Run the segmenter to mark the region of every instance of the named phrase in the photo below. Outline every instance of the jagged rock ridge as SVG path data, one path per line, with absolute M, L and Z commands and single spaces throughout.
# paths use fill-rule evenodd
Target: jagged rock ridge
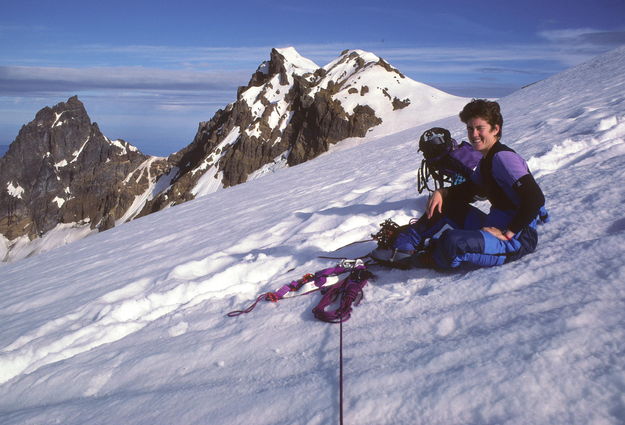
M 350 137 L 364 137 L 369 129 L 382 123 L 382 118 L 364 101 L 366 97 L 376 97 L 377 103 L 386 102 L 391 110 L 402 109 L 410 104 L 411 99 L 392 97 L 387 88 L 371 87 L 357 82 L 361 79 L 366 80 L 365 75 L 376 69 L 395 83 L 407 78 L 385 61 L 372 54 L 360 51 L 346 51 L 336 60 L 322 68 L 299 55 L 293 48 L 272 49 L 270 60 L 262 63 L 252 76 L 247 86 L 239 88 L 236 101 L 216 113 L 210 121 L 201 123 L 192 143 L 174 156 L 179 168 L 170 188 L 148 204 L 142 214 L 149 213 L 212 191 L 244 182 L 264 168 L 276 165 L 293 166 L 311 159 L 328 150 L 330 145 Z
M 97 124 L 91 122 L 82 102 L 75 96 L 66 101 L 39 111 L 33 121 L 23 127 L 5 155 L 0 161 L 0 233 L 10 240 L 25 236 L 32 239 L 46 233 L 61 223 L 73 223 L 94 229 L 105 230 L 113 226 L 116 220 L 123 216 L 137 196 L 148 187 L 147 168 L 152 168 L 153 175 L 160 175 L 166 166 L 159 167 L 155 158 L 145 155 L 123 140 L 111 141 L 102 134 Z

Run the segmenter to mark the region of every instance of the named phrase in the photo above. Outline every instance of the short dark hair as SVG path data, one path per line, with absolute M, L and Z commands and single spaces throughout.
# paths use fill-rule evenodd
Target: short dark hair
M 500 140 L 502 136 L 503 122 L 503 118 L 501 113 L 499 104 L 497 102 L 484 99 L 474 99 L 467 104 L 459 114 L 461 121 L 466 124 L 471 119 L 478 117 L 483 119 L 489 123 L 493 127 L 498 124 L 499 130 L 497 136 Z

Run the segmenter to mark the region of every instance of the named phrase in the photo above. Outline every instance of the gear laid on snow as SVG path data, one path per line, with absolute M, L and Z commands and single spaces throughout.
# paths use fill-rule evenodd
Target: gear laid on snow
M 357 305 L 362 297 L 362 290 L 373 274 L 367 270 L 365 262 L 360 259 L 354 260 L 344 259 L 335 266 L 321 270 L 313 274 L 306 274 L 302 278 L 286 284 L 276 291 L 262 294 L 246 309 L 233 311 L 227 314 L 228 317 L 234 317 L 251 312 L 261 300 L 276 302 L 284 298 L 287 293 L 300 290 L 306 283 L 313 283 L 316 288 L 300 295 L 316 292 L 320 290 L 324 295 L 319 303 L 313 310 L 315 317 L 325 322 L 338 323 L 349 319 L 353 302 Z M 329 277 L 338 276 L 350 272 L 346 278 L 332 285 L 325 286 Z M 339 306 L 334 310 L 326 311 L 327 307 L 341 297 Z
M 366 267 L 361 260 L 354 267 L 347 278 L 328 288 L 318 305 L 313 309 L 313 313 L 317 319 L 330 323 L 338 323 L 348 320 L 351 314 L 353 304 L 357 306 L 363 297 L 363 289 L 367 282 L 373 275 Z M 340 305 L 334 310 L 325 311 L 327 307 L 339 299 L 340 296 Z

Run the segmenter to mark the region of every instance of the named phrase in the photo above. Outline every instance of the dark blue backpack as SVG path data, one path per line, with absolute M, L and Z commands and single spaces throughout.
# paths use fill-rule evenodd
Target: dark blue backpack
M 431 192 L 437 189 L 458 184 L 469 179 L 473 171 L 482 157 L 480 153 L 474 150 L 470 144 L 464 141 L 459 144 L 453 139 L 447 129 L 436 127 L 423 132 L 419 141 L 419 151 L 423 153 L 423 159 L 417 175 L 417 187 L 419 194 L 425 189 Z M 433 189 L 428 183 L 431 178 L 433 182 Z

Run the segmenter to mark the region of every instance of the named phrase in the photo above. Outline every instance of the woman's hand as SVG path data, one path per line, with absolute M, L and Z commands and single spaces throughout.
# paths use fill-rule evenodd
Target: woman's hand
M 514 233 L 508 230 L 506 231 L 501 231 L 500 229 L 493 227 L 484 227 L 481 229 L 487 232 L 488 232 L 497 238 L 503 241 L 508 241 L 514 237 Z
M 439 189 L 434 191 L 428 200 L 426 209 L 427 217 L 429 220 L 434 214 L 437 210 L 440 214 L 442 211 L 442 207 L 444 198 L 446 194 L 446 189 Z

